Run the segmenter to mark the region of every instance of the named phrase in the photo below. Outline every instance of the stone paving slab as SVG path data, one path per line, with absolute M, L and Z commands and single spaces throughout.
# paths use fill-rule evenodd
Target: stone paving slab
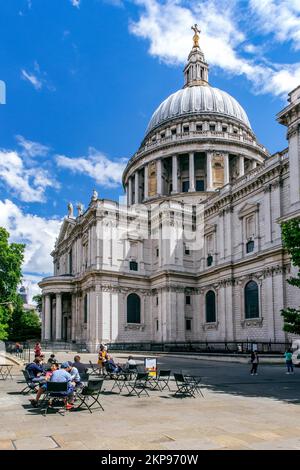
M 88 410 L 77 412 L 66 412 L 64 416 L 51 412 L 45 417 L 29 406 L 29 399 L 34 395 L 22 395 L 15 392 L 22 390 L 23 385 L 10 380 L 0 382 L 0 449 L 83 449 L 113 450 L 122 449 L 165 450 L 238 449 L 300 449 L 300 405 L 266 397 L 241 395 L 224 392 L 219 393 L 210 388 L 204 388 L 205 398 L 174 398 L 170 392 L 158 392 L 150 391 L 150 397 L 131 397 L 109 393 L 112 383 L 107 381 L 105 385 L 106 392 L 100 396 L 105 411 L 94 411 L 91 415 Z
M 56 442 L 50 437 L 44 437 L 40 437 L 30 438 L 18 439 L 13 442 L 17 450 L 32 450 L 30 449 L 41 450 L 53 449 L 57 447 L 58 447 Z

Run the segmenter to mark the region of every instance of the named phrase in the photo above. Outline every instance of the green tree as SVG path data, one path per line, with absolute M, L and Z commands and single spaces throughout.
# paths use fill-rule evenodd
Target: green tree
M 36 304 L 37 306 L 37 310 L 41 315 L 42 311 L 42 295 L 40 294 L 36 294 L 38 295 L 33 296 L 33 300 Z
M 298 270 L 297 277 L 292 277 L 286 281 L 291 285 L 300 288 L 300 218 L 296 218 L 282 224 L 281 228 L 282 230 L 282 237 L 284 246 L 290 255 L 292 263 Z M 300 309 L 291 308 L 287 308 L 280 311 L 284 319 L 284 331 L 300 335 Z
M 4 228 L 0 227 L 0 305 L 0 341 L 8 338 L 9 322 L 11 321 L 12 311 L 18 304 L 18 299 L 17 288 L 22 278 L 22 265 L 24 257 L 24 253 L 25 245 L 16 243 L 9 243 L 9 233 Z
M 41 323 L 39 318 L 37 314 L 34 310 L 30 311 L 24 311 L 23 306 L 23 302 L 20 296 L 18 296 L 13 313 L 11 319 L 9 323 L 9 340 L 14 341 L 22 341 L 32 339 L 40 339 L 41 333 Z

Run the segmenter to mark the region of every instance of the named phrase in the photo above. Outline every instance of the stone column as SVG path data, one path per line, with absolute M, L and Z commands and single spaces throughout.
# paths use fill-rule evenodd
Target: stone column
M 45 297 L 45 316 L 44 314 L 45 322 L 45 340 L 51 340 L 51 298 L 49 294 L 48 293 Z
M 256 160 L 252 160 L 252 169 L 255 169 L 257 166 L 257 161 Z
M 145 200 L 148 199 L 149 195 L 149 191 L 148 170 L 148 165 L 145 165 L 144 170 L 144 198 Z
M 59 341 L 62 339 L 62 297 L 61 293 L 57 293 L 56 296 L 56 335 L 55 333 L 56 338 L 55 339 Z
M 229 169 L 229 156 L 228 154 L 224 154 L 223 156 L 224 162 L 224 185 L 225 185 L 229 184 L 230 180 Z
M 132 180 L 130 176 L 128 179 L 128 205 L 131 206 L 132 204 Z
M 245 173 L 244 158 L 245 157 L 241 156 L 239 158 L 239 177 L 243 176 Z
M 172 193 L 177 193 L 178 191 L 178 159 L 177 155 L 174 155 L 172 158 Z
M 189 154 L 189 192 L 194 192 L 195 190 L 195 176 L 194 157 L 194 153 L 192 152 L 190 153 Z
M 135 173 L 135 199 L 134 203 L 137 204 L 139 203 L 139 175 L 137 170 Z
M 162 161 L 163 160 L 159 159 L 157 161 L 157 195 L 162 195 Z
M 206 157 L 207 168 L 206 172 L 207 174 L 206 191 L 213 191 L 212 176 L 212 156 L 213 156 L 212 152 L 207 152 Z

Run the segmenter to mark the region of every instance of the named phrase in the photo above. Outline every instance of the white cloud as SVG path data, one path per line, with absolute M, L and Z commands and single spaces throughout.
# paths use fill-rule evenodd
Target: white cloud
M 39 143 L 25 139 L 24 137 L 20 135 L 16 135 L 16 139 L 18 143 L 19 146 L 23 149 L 22 151 L 22 155 L 30 157 L 43 156 L 47 156 L 49 152 L 50 148 L 49 147 Z
M 47 77 L 47 73 L 42 71 L 38 62 L 34 61 L 33 67 L 33 71 L 28 71 L 24 69 L 21 70 L 21 77 L 23 80 L 27 80 L 36 90 L 40 90 L 45 86 L 48 90 L 52 91 L 56 91 L 56 88 L 49 81 Z
M 57 166 L 68 169 L 75 173 L 79 173 L 87 175 L 94 179 L 99 184 L 105 187 L 115 187 L 121 183 L 122 174 L 128 160 L 122 159 L 115 161 L 109 160 L 105 155 L 90 147 L 88 156 L 85 156 L 77 158 L 72 158 L 61 155 L 56 155 Z
M 270 93 L 276 96 L 284 95 L 299 84 L 300 70 L 300 63 L 291 64 L 278 64 L 270 62 L 265 58 L 261 58 L 261 54 L 250 59 L 241 56 L 247 41 L 248 52 L 253 51 L 253 46 L 247 37 L 246 27 L 240 28 L 241 15 L 238 8 L 243 2 L 236 0 L 225 0 L 221 3 L 216 0 L 209 0 L 189 2 L 177 0 L 171 0 L 161 3 L 157 0 L 135 0 L 141 11 L 139 19 L 130 23 L 130 31 L 137 36 L 150 41 L 149 53 L 170 64 L 184 64 L 192 44 L 191 25 L 197 22 L 201 27 L 202 32 L 200 40 L 200 44 L 210 65 L 219 67 L 226 72 L 233 75 L 244 75 L 253 85 L 254 93 Z M 291 0 L 292 4 L 299 5 L 299 0 Z M 272 0 L 261 0 L 268 2 Z M 250 15 L 251 11 L 246 11 Z
M 55 240 L 58 234 L 61 221 L 54 219 L 47 219 L 31 214 L 26 214 L 11 201 L 7 199 L 3 201 L 0 200 L 0 226 L 6 228 L 11 236 L 10 241 L 22 243 L 26 243 L 25 255 L 25 259 L 23 267 L 23 271 L 29 275 L 29 273 L 42 275 L 52 273 L 52 260 L 50 253 L 54 247 Z
M 81 1 L 82 0 L 70 0 L 72 5 L 77 8 L 79 9 Z
M 38 79 L 38 77 L 32 73 L 28 72 L 24 69 L 22 69 L 21 72 L 21 77 L 26 80 L 30 82 L 36 90 L 40 90 L 42 87 L 42 81 Z
M 261 32 L 269 34 L 271 33 L 277 41 L 281 42 L 292 41 L 293 45 L 296 50 L 300 49 L 300 0 L 250 0 L 250 5 L 258 23 Z
M 45 202 L 45 192 L 48 187 L 58 188 L 59 186 L 57 182 L 53 179 L 52 179 L 47 171 L 41 168 L 27 168 L 24 164 L 23 160 L 19 154 L 15 151 L 11 151 L 3 149 L 0 149 L 0 178 L 11 191 L 12 189 L 14 196 L 18 197 L 25 202 Z
M 22 285 L 26 288 L 28 295 L 28 303 L 32 303 L 32 297 L 36 295 L 41 293 L 41 289 L 39 288 L 38 283 L 42 280 L 44 276 L 42 275 L 34 275 L 26 273 L 23 273 Z

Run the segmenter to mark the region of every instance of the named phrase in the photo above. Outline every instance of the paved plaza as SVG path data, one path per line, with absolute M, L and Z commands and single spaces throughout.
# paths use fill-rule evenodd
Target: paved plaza
M 101 399 L 105 411 L 95 410 L 91 415 L 87 410 L 66 412 L 64 416 L 51 412 L 45 417 L 37 410 L 31 407 L 29 400 L 30 395 L 20 395 L 23 384 L 18 383 L 21 379 L 20 368 L 16 365 L 13 370 L 14 379 L 0 380 L 0 449 L 64 449 L 133 450 L 137 449 L 150 450 L 248 449 L 300 449 L 300 370 L 296 369 L 294 375 L 286 375 L 284 365 L 260 365 L 258 376 L 250 376 L 248 364 L 226 363 L 199 360 L 194 358 L 159 356 L 158 363 L 161 368 L 170 368 L 174 371 L 191 372 L 202 377 L 205 398 L 175 398 L 172 392 L 149 391 L 150 397 L 137 397 L 124 394 L 110 393 L 112 382 L 107 379 Z M 82 362 L 88 363 L 91 358 L 95 363 L 95 355 L 81 354 Z M 73 354 L 61 353 L 56 355 L 59 360 L 71 359 Z M 115 359 L 125 362 L 125 355 L 114 355 Z M 175 382 L 171 382 L 171 389 L 176 390 Z M 142 360 L 141 356 L 136 356 L 137 361 Z

